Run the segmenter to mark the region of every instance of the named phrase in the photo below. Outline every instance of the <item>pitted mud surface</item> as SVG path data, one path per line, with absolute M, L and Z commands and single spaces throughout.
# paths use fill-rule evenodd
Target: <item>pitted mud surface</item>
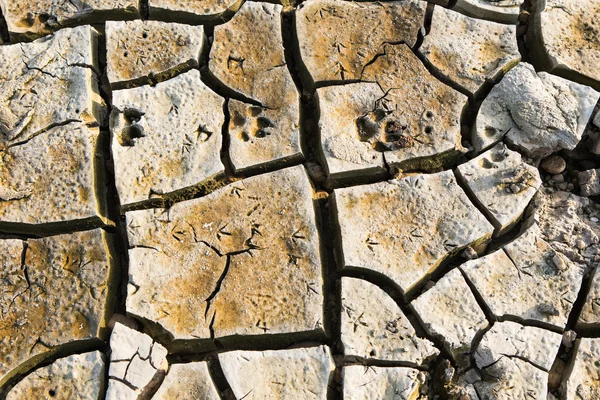
M 270 2 L 209 0 L 0 0 L 0 399 L 153 399 L 540 400 L 600 400 L 600 36 L 600 0 L 403 0 L 376 2 L 320 0 Z

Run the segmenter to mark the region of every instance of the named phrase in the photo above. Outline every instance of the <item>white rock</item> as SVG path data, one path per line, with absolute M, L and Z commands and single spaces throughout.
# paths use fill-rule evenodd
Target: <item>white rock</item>
M 0 293 L 0 324 L 2 331 L 0 338 L 0 386 L 17 374 L 27 372 L 37 363 L 64 345 L 71 345 L 75 342 L 103 340 L 106 327 L 106 310 L 112 309 L 111 298 L 108 294 L 108 286 L 114 273 L 115 266 L 110 265 L 101 230 L 96 230 L 49 237 L 41 239 L 28 239 L 26 248 L 21 240 L 1 240 L 0 279 L 2 286 Z
M 565 400 L 593 399 L 600 398 L 600 375 L 598 367 L 598 360 L 600 360 L 600 339 L 582 338 L 577 342 L 573 350 L 574 354 L 573 360 L 569 366 L 566 378 L 563 384 L 563 392 Z
M 157 21 L 141 20 L 132 21 L 110 21 L 106 22 L 107 74 L 109 81 L 114 88 L 136 83 L 142 79 L 147 78 L 164 80 L 188 69 L 197 67 L 205 38 L 202 26 L 195 26 Z
M 186 364 L 172 364 L 166 376 L 159 389 L 151 400 L 201 399 L 206 400 L 219 400 L 220 398 L 211 378 L 209 372 L 208 367 L 206 362 L 194 362 Z
M 98 128 L 90 128 L 77 122 L 62 126 L 58 126 L 38 135 L 23 143 L 10 145 L 0 138 L 1 146 L 5 148 L 0 162 L 0 224 L 4 229 L 17 230 L 25 230 L 24 224 L 42 224 L 78 220 L 85 220 L 98 224 L 105 214 L 105 204 L 97 198 L 95 192 L 96 174 L 102 174 L 94 168 L 96 163 L 102 164 L 99 159 L 103 156 L 97 154 L 99 132 Z M 28 230 L 35 229 L 36 233 L 40 230 L 32 227 Z
M 592 114 L 595 105 L 600 97 L 599 93 L 589 87 L 572 82 L 544 72 L 536 73 L 533 67 L 526 63 L 520 63 L 506 74 L 499 84 L 495 86 L 483 102 L 479 111 L 473 133 L 473 144 L 476 150 L 483 150 L 505 137 L 512 144 L 531 157 L 543 157 L 562 149 L 574 149 L 581 139 L 584 130 Z
M 331 374 L 334 369 L 333 361 L 328 347 L 323 346 L 310 348 L 301 348 L 289 350 L 255 352 L 249 351 L 236 351 L 218 354 L 219 359 L 225 376 L 231 387 L 236 398 L 250 400 L 260 400 L 272 398 L 290 399 L 294 398 L 303 399 L 326 399 Z
M 406 44 L 391 45 L 386 43 L 381 50 L 382 55 L 363 69 L 362 76 L 363 82 L 345 85 L 335 85 L 317 89 L 320 118 L 319 123 L 323 155 L 329 176 L 334 179 L 354 178 L 361 175 L 371 175 L 384 172 L 386 165 L 404 169 L 432 170 L 444 165 L 464 151 L 460 143 L 460 117 L 467 97 L 443 84 L 431 75 Z
M 591 196 L 595 196 L 600 194 L 600 169 L 594 169 L 590 170 L 579 172 L 578 177 L 581 193 L 581 196 L 587 197 Z
M 583 272 L 582 266 L 572 262 L 561 254 L 554 251 L 542 237 L 537 225 L 532 225 L 518 238 L 501 249 L 487 256 L 465 263 L 460 267 L 474 285 L 494 315 L 498 317 L 510 316 L 524 320 L 535 320 L 559 329 L 564 328 L 582 282 Z M 555 255 L 560 259 L 560 266 L 553 260 Z
M 42 36 L 69 24 L 94 23 L 99 23 L 107 19 L 139 18 L 139 2 L 135 0 L 96 0 L 74 1 L 52 0 L 0 0 L 0 7 L 7 24 L 9 32 L 13 40 L 20 40 L 24 38 L 32 38 Z
M 508 400 L 525 399 L 546 400 L 548 391 L 547 385 L 548 379 L 548 373 L 539 369 L 527 362 L 517 358 L 501 357 L 499 361 L 491 365 L 483 370 L 483 380 L 474 383 L 478 395 L 480 400 Z
M 483 369 L 493 364 L 503 357 L 518 358 L 524 360 L 548 373 L 555 359 L 562 341 L 562 335 L 541 328 L 525 326 L 513 322 L 507 321 L 505 322 L 496 322 L 490 330 L 486 332 L 474 353 L 474 358 L 478 368 Z
M 538 12 L 534 13 L 535 21 L 530 24 L 531 28 L 528 34 L 528 41 L 531 41 L 535 49 L 532 55 L 547 62 L 547 67 L 561 73 L 582 75 L 588 80 L 593 80 L 597 84 L 600 80 L 600 72 L 597 67 L 600 62 L 600 38 L 597 26 L 597 16 L 600 11 L 600 0 L 581 1 L 575 0 L 546 0 L 542 2 L 538 0 L 537 4 Z
M 238 10 L 243 2 L 240 0 L 213 0 L 200 2 L 193 0 L 148 0 L 150 17 L 156 19 L 165 18 L 196 22 L 202 22 L 210 20 L 216 20 Z
M 120 324 L 116 323 L 113 329 L 110 340 L 111 356 L 109 372 L 109 382 L 106 396 L 106 400 L 117 400 L 138 399 L 139 395 L 160 371 L 165 372 L 168 366 L 166 361 L 167 351 L 162 345 L 153 341 L 149 336 Z
M 194 339 L 249 334 L 293 333 L 310 331 L 321 332 L 323 305 L 321 260 L 311 187 L 303 167 L 299 166 L 249 178 L 222 188 L 204 197 L 175 204 L 168 210 L 159 209 L 130 212 L 126 214 L 130 249 L 128 313 L 156 322 L 173 334 L 175 339 Z
M 6 396 L 6 400 L 43 399 L 52 399 L 61 400 L 80 399 L 101 400 L 104 386 L 104 355 L 96 350 L 95 352 L 80 354 L 58 359 L 50 365 L 36 370 L 27 376 L 11 389 Z
M 468 162 L 458 166 L 457 175 L 471 191 L 479 203 L 480 207 L 484 209 L 500 235 L 511 228 L 520 218 L 542 182 L 537 168 L 524 163 L 520 154 L 510 150 L 502 144 L 498 144 L 493 148 Z
M 397 283 L 404 293 L 431 274 L 448 255 L 460 252 L 466 246 L 477 246 L 489 238 L 494 228 L 471 203 L 456 181 L 451 170 L 436 174 L 412 176 L 399 180 L 335 190 L 334 194 L 337 222 L 340 226 L 344 268 L 358 268 L 369 269 L 384 274 Z
M 341 337 L 347 357 L 354 357 L 393 361 L 400 361 L 421 365 L 439 353 L 430 341 L 417 337 L 416 332 L 409 321 L 398 306 L 383 290 L 372 284 L 360 279 L 345 277 L 342 280 L 342 298 Z
M 301 3 L 296 13 L 296 27 L 299 43 L 300 56 L 308 71 L 308 80 L 315 84 L 322 84 L 333 81 L 343 81 L 360 79 L 364 67 L 378 55 L 381 46 L 385 43 L 398 43 L 403 42 L 412 47 L 415 43 L 419 32 L 423 26 L 426 7 L 427 3 L 417 0 L 406 0 L 391 2 L 362 2 L 358 3 L 333 0 L 311 0 Z
M 406 400 L 410 400 L 418 398 L 421 389 L 424 385 L 427 378 L 427 374 L 411 368 L 393 367 L 388 368 L 367 366 L 347 366 L 342 369 L 344 398 L 346 400 L 383 399 Z
M 126 204 L 146 200 L 152 196 L 164 194 L 196 184 L 213 177 L 224 169 L 219 156 L 222 140 L 221 130 L 224 119 L 222 108 L 224 100 L 201 82 L 199 71 L 193 70 L 152 87 L 146 86 L 113 92 L 113 112 L 111 117 L 112 149 L 115 166 L 116 184 L 121 203 Z
M 104 117 L 104 103 L 98 92 L 97 81 L 97 32 L 89 26 L 82 26 L 75 28 L 63 29 L 50 36 L 28 43 L 22 43 L 0 47 L 0 121 L 0 129 L 8 146 L 26 141 L 54 126 L 71 122 L 79 122 L 94 125 L 100 123 Z
M 496 81 L 521 60 L 517 44 L 516 29 L 515 25 L 505 25 L 487 21 L 474 19 L 442 7 L 435 7 L 433 14 L 430 31 L 425 37 L 422 45 L 419 50 L 437 71 L 473 95 L 477 94 L 484 83 Z
M 524 0 L 458 0 L 453 9 L 466 15 L 507 24 L 517 24 L 521 6 Z
M 213 76 L 230 89 L 260 104 L 250 104 L 237 100 L 230 101 L 229 110 L 231 117 L 229 128 L 231 160 L 236 171 L 243 171 L 248 168 L 275 162 L 288 162 L 302 159 L 299 132 L 299 98 L 297 89 L 287 66 L 284 52 L 281 23 L 283 6 L 247 1 L 230 21 L 215 28 L 214 39 L 210 54 L 209 69 Z
M 488 325 L 486 317 L 477 302 L 467 283 L 458 269 L 454 269 L 437 282 L 433 287 L 421 295 L 411 303 L 418 316 L 423 322 L 430 334 L 440 336 L 443 340 L 446 347 L 455 357 L 459 359 L 469 353 L 474 336 Z

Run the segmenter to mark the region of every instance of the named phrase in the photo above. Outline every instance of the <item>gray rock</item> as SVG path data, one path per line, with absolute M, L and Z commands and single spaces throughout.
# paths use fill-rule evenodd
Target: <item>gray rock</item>
M 205 38 L 202 26 L 194 26 L 156 21 L 149 21 L 135 20 L 133 21 L 110 21 L 106 23 L 107 69 L 107 76 L 113 88 L 121 88 L 149 78 L 154 81 L 169 78 L 189 69 L 197 67 Z
M 185 364 L 172 364 L 165 378 L 157 392 L 152 398 L 152 400 L 200 399 L 205 400 L 219 400 L 220 398 L 209 373 L 208 367 L 206 362 L 193 362 Z
M 574 355 L 568 368 L 566 378 L 561 389 L 566 400 L 593 399 L 600 397 L 600 382 L 598 372 L 598 360 L 600 360 L 600 339 L 582 338 L 576 342 L 573 352 Z
M 344 345 L 346 356 L 390 361 L 400 361 L 417 365 L 423 365 L 439 353 L 430 341 L 418 337 L 412 325 L 394 301 L 382 290 L 375 285 L 359 279 L 344 277 L 342 281 L 342 297 L 341 338 Z
M 479 306 L 467 283 L 458 269 L 454 269 L 437 282 L 433 287 L 421 295 L 411 303 L 412 306 L 430 334 L 441 337 L 448 351 L 452 353 L 454 357 L 460 360 L 468 355 L 471 350 L 471 345 L 476 334 L 487 326 L 488 322 L 485 315 Z
M 493 227 L 471 203 L 456 181 L 451 170 L 435 174 L 411 176 L 403 179 L 386 182 L 335 190 L 334 195 L 337 222 L 340 226 L 344 268 L 365 268 L 384 274 L 397 283 L 405 293 L 432 273 L 449 254 L 459 254 L 464 247 L 481 245 L 492 235 Z
M 20 240 L 0 240 L 2 252 L 0 279 L 3 283 L 0 299 L 0 324 L 2 331 L 0 338 L 0 386 L 17 374 L 26 372 L 62 346 L 82 341 L 99 341 L 104 339 L 103 333 L 106 328 L 106 312 L 112 307 L 108 289 L 114 272 L 105 248 L 103 234 L 100 229 L 38 239 L 28 239 L 26 243 Z
M 442 7 L 435 7 L 433 14 L 430 31 L 425 37 L 422 45 L 418 50 L 438 72 L 473 95 L 478 94 L 484 83 L 496 81 L 521 60 L 516 38 L 516 27 L 487 21 L 474 19 Z
M 412 47 L 415 43 L 419 32 L 424 24 L 426 3 L 418 0 L 404 0 L 392 2 L 362 2 L 358 3 L 333 0 L 309 0 L 300 5 L 296 14 L 296 25 L 302 62 L 307 68 L 309 81 L 314 84 L 322 84 L 333 81 L 344 81 L 360 79 L 365 66 L 376 59 L 383 43 L 398 43 L 403 42 Z
M 501 23 L 513 25 L 517 23 L 520 11 L 520 8 L 524 0 L 458 0 L 453 9 L 464 14 L 472 17 L 484 19 Z
M 105 400 L 136 400 L 148 385 L 160 374 L 164 374 L 169 366 L 166 359 L 167 351 L 162 345 L 153 341 L 151 337 L 119 323 L 116 323 L 111 334 L 110 341 L 111 355 L 109 373 L 109 382 Z
M 52 399 L 61 400 L 80 399 L 99 400 L 103 399 L 104 378 L 104 355 L 97 351 L 81 354 L 58 359 L 48 366 L 37 369 L 22 380 L 7 393 L 6 400 L 42 399 Z
M 282 9 L 280 5 L 260 3 L 248 1 L 244 4 L 231 21 L 215 27 L 214 42 L 210 51 L 209 69 L 212 75 L 231 90 L 259 104 L 251 104 L 237 100 L 230 101 L 229 110 L 231 117 L 229 128 L 231 160 L 236 171 L 243 171 L 249 168 L 276 162 L 289 162 L 303 159 L 300 143 L 299 130 L 299 96 L 285 59 L 281 26 Z
M 574 149 L 581 139 L 584 130 L 590 118 L 596 103 L 600 97 L 600 93 L 586 86 L 574 83 L 544 72 L 536 73 L 532 66 L 526 63 L 520 63 L 506 74 L 500 83 L 494 87 L 481 105 L 474 129 L 472 139 L 476 150 L 483 150 L 505 137 L 508 141 L 530 157 L 543 157 L 562 149 Z
M 380 399 L 409 400 L 418 398 L 421 391 L 426 388 L 426 382 L 428 378 L 428 374 L 412 368 L 392 367 L 352 366 L 346 366 L 342 370 L 344 399 L 349 400 Z
M 502 144 L 498 144 L 493 148 L 468 162 L 459 166 L 457 170 L 457 175 L 467 186 L 479 203 L 480 207 L 484 209 L 497 230 L 497 233 L 501 234 L 511 228 L 520 218 L 542 182 L 538 170 L 534 167 L 523 162 L 520 154 L 510 150 Z
M 231 387 L 236 398 L 244 398 L 248 400 L 261 400 L 271 398 L 291 399 L 293 398 L 326 400 L 329 382 L 334 368 L 333 360 L 328 347 L 322 346 L 310 348 L 300 348 L 288 350 L 255 352 L 249 351 L 234 351 L 219 354 L 219 359 L 225 376 Z
M 321 259 L 310 183 L 303 168 L 299 166 L 249 178 L 222 188 L 205 197 L 178 203 L 167 210 L 159 209 L 130 212 L 126 214 L 129 243 L 129 293 L 127 299 L 127 313 L 155 322 L 179 339 L 205 339 L 244 334 L 261 335 L 279 333 L 322 332 L 323 305 Z
M 594 169 L 592 170 L 583 171 L 578 173 L 578 179 L 582 197 L 583 196 L 586 197 L 600 195 L 600 169 Z
M 112 150 L 114 159 L 117 190 L 122 204 L 128 204 L 145 200 L 199 183 L 215 176 L 225 170 L 220 160 L 220 154 L 222 139 L 221 129 L 224 122 L 223 106 L 224 100 L 207 87 L 200 79 L 200 74 L 196 69 L 154 86 L 146 86 L 113 92 L 113 111 L 111 116 Z

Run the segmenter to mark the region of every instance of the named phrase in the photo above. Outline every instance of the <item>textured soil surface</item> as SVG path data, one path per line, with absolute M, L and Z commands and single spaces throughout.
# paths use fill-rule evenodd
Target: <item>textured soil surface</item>
M 0 399 L 215 400 L 311 399 L 384 400 L 600 400 L 600 0 L 411 0 L 379 1 L 311 0 L 283 3 L 225 0 L 0 0 Z

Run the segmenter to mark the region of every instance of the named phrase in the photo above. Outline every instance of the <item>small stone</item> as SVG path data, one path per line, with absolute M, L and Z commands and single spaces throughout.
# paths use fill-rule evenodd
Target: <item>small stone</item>
M 249 400 L 278 399 L 326 399 L 331 375 L 335 368 L 329 348 L 324 346 L 309 348 L 299 348 L 290 350 L 268 351 L 237 351 L 222 353 L 218 355 L 224 374 L 231 387 L 235 398 Z
M 586 243 L 582 240 L 577 240 L 575 243 L 575 247 L 576 247 L 580 250 L 582 250 L 586 248 L 587 247 Z
M 544 72 L 537 73 L 531 65 L 522 62 L 508 72 L 500 82 L 491 91 L 482 104 L 477 117 L 472 139 L 475 149 L 481 151 L 494 144 L 505 136 L 508 142 L 520 150 L 528 157 L 544 157 L 562 149 L 574 149 L 580 140 L 593 111 L 595 105 L 600 97 L 600 93 L 590 88 Z
M 593 169 L 585 171 L 578 173 L 578 181 L 581 191 L 581 195 L 585 197 L 600 195 L 600 169 Z
M 596 223 L 600 220 L 599 219 L 595 217 L 592 217 L 591 216 L 590 221 Z
M 478 94 L 484 83 L 496 81 L 521 60 L 517 44 L 515 26 L 500 24 L 471 18 L 443 7 L 434 7 L 430 31 L 425 37 L 423 43 L 418 51 L 429 61 L 436 71 L 473 95 Z
M 417 365 L 423 365 L 439 353 L 430 341 L 417 337 L 416 332 L 409 321 L 397 305 L 383 290 L 372 284 L 359 279 L 344 277 L 342 281 L 342 298 L 341 337 L 344 345 L 346 357 L 357 357 L 363 359 L 371 359 L 391 361 L 400 361 Z M 373 304 L 377 304 L 377 308 L 373 309 Z
M 567 191 L 573 191 L 575 187 L 576 186 L 572 183 L 568 183 L 567 187 Z
M 158 194 L 164 194 L 196 184 L 213 177 L 225 170 L 220 160 L 222 137 L 221 131 L 224 120 L 223 107 L 224 99 L 217 95 L 203 83 L 197 70 L 192 70 L 170 80 L 150 86 L 113 91 L 113 111 L 111 116 L 112 150 L 115 167 L 116 185 L 122 205 L 146 200 Z
M 598 372 L 598 360 L 600 360 L 600 339 L 582 338 L 577 341 L 574 347 L 573 352 L 574 356 L 567 370 L 568 374 L 564 383 L 563 392 L 565 399 L 595 399 L 600 398 L 600 382 Z
M 515 24 L 518 20 L 521 7 L 524 0 L 458 0 L 453 9 L 454 10 L 469 16 L 497 22 L 505 24 Z
M 111 356 L 109 372 L 109 382 L 105 400 L 136 400 L 148 385 L 160 374 L 165 374 L 168 367 L 166 359 L 167 350 L 161 345 L 148 336 L 119 323 L 115 323 L 110 339 Z
M 565 179 L 563 175 L 562 174 L 552 175 L 552 180 L 556 183 L 564 183 Z
M 313 85 L 326 82 L 356 80 L 361 79 L 364 68 L 379 56 L 380 47 L 385 43 L 406 43 L 410 48 L 416 43 L 419 32 L 423 26 L 427 3 L 417 0 L 406 0 L 394 2 L 352 2 L 332 0 L 309 0 L 300 4 L 296 13 L 296 27 L 301 58 L 308 72 L 307 77 Z
M 540 328 L 525 326 L 512 322 L 507 321 L 505 322 L 496 322 L 492 328 L 486 332 L 474 353 L 474 358 L 478 368 L 482 370 L 493 364 L 503 357 L 519 358 L 528 362 L 546 372 L 550 371 L 559 349 L 562 339 L 560 334 L 548 331 Z
M 510 150 L 502 144 L 498 144 L 493 148 L 468 162 L 460 165 L 457 170 L 457 175 L 466 185 L 478 202 L 481 208 L 485 209 L 497 230 L 497 234 L 501 234 L 509 229 L 519 220 L 535 193 L 542 183 L 539 173 L 537 169 L 523 162 L 520 154 Z M 506 191 L 507 187 L 510 191 Z
M 485 242 L 492 235 L 493 227 L 473 205 L 457 183 L 452 170 L 435 174 L 415 175 L 398 180 L 334 190 L 335 214 L 340 227 L 344 269 L 361 268 L 373 270 L 389 277 L 405 292 L 426 279 L 449 254 L 458 254 L 467 246 L 477 246 Z
M 155 19 L 175 19 L 184 20 L 192 22 L 198 22 L 215 21 L 224 18 L 238 10 L 243 3 L 241 0 L 211 0 L 199 2 L 195 1 L 169 0 L 148 0 L 148 5 L 150 18 Z
M 417 315 L 423 322 L 430 334 L 442 337 L 447 350 L 460 360 L 468 356 L 471 349 L 471 344 L 476 333 L 487 326 L 488 322 L 485 315 L 478 305 L 467 283 L 458 269 L 454 269 L 437 282 L 435 286 L 424 293 L 411 303 Z
M 569 330 L 565 331 L 562 337 L 562 343 L 565 347 L 570 348 L 572 347 L 577 337 L 577 335 L 575 331 Z
M 183 24 L 144 20 L 132 21 L 110 21 L 106 22 L 107 60 L 107 75 L 113 89 L 134 86 L 139 82 L 147 81 L 151 77 L 154 82 L 164 80 L 198 66 L 198 60 L 205 40 L 203 26 L 192 26 Z
M 546 158 L 541 162 L 540 166 L 547 172 L 552 175 L 561 174 L 565 170 L 566 166 L 566 162 L 561 156 L 553 155 Z
M 424 388 L 422 384 L 423 378 L 420 371 L 413 368 L 395 367 L 347 366 L 342 370 L 344 398 L 346 400 L 383 399 L 406 400 L 416 399 Z
M 29 39 L 43 36 L 68 25 L 88 23 L 100 23 L 108 19 L 121 19 L 140 18 L 139 9 L 139 2 L 135 0 L 88 0 L 84 1 L 40 0 L 29 1 L 17 0 L 0 0 L 0 7 L 5 18 L 11 38 L 15 42 L 24 39 Z
M 209 373 L 207 362 L 193 362 L 186 364 L 172 364 L 165 378 L 157 392 L 152 398 L 152 400 L 200 399 L 205 400 L 219 400 L 220 398 Z
M 564 182 L 557 185 L 557 186 L 559 190 L 563 190 L 563 191 L 567 189 L 568 185 L 568 184 Z
M 22 380 L 10 390 L 6 396 L 6 400 L 45 399 L 67 400 L 74 399 L 85 399 L 96 400 L 101 398 L 105 380 L 104 373 L 104 355 L 97 351 L 81 354 L 58 359 L 48 366 L 37 369 Z

